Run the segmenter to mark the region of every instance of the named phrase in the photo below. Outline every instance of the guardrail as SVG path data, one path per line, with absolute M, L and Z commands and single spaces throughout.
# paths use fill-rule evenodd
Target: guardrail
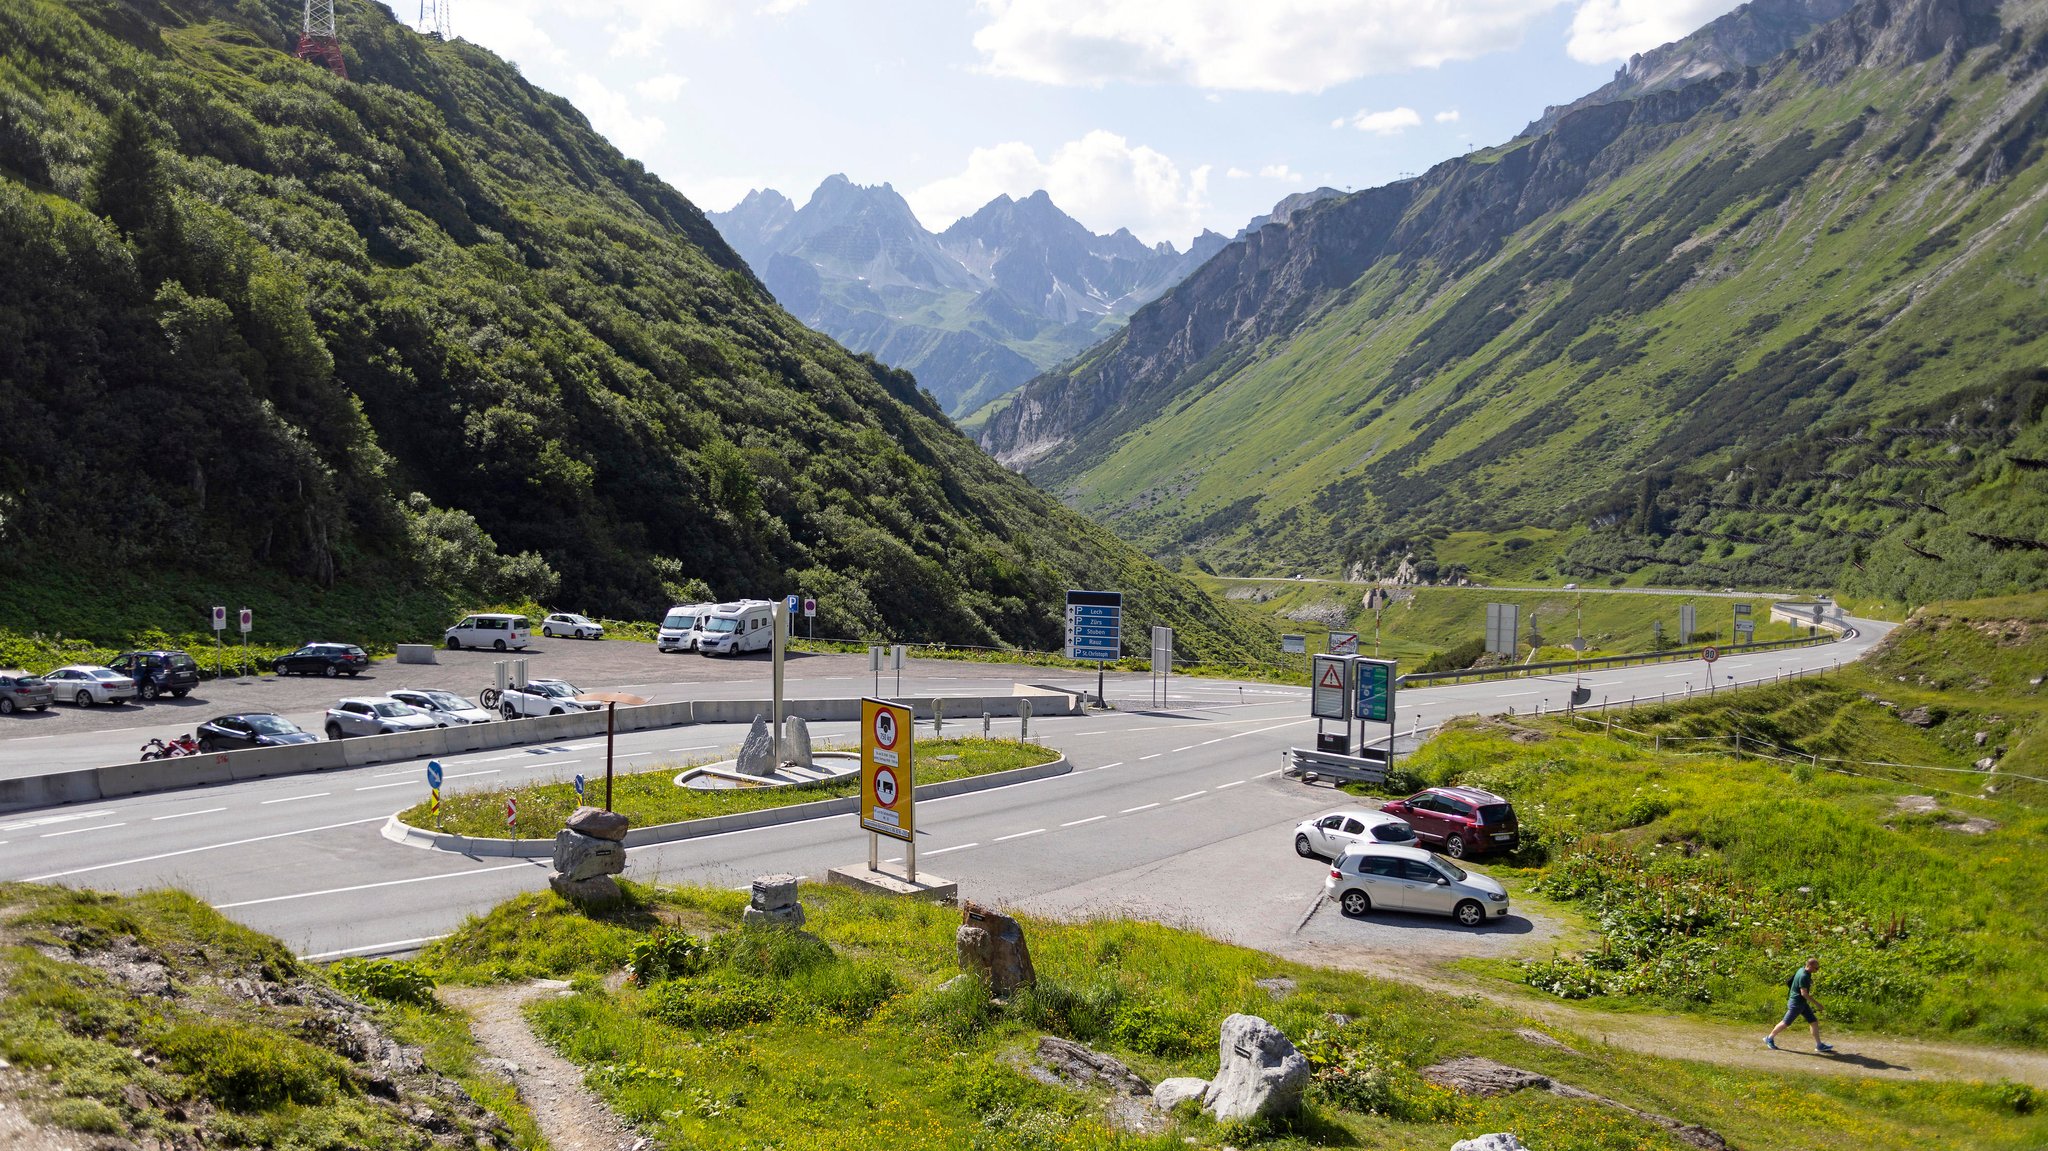
M 1512 678 L 1563 671 L 1593 670 L 1619 666 L 1677 661 L 1697 658 L 1706 650 L 1705 646 L 1648 653 L 1635 653 L 1586 659 L 1509 665 L 1488 668 L 1426 673 L 1408 673 L 1397 678 L 1397 686 L 1405 687 L 1501 678 Z M 1797 647 L 1814 646 L 1838 642 L 1841 636 L 1827 635 L 1742 645 L 1710 645 L 1721 655 L 1746 654 Z
M 600 710 L 296 745 L 127 763 L 0 780 L 0 813 L 197 787 L 602 735 L 606 729 L 606 713 Z M 962 723 L 981 715 L 1015 717 L 1028 706 L 1033 716 L 1074 715 L 1081 711 L 1077 695 L 1024 687 L 1011 695 L 980 697 L 919 697 L 901 700 L 921 720 L 945 713 Z M 770 710 L 769 700 L 701 700 L 617 708 L 615 731 L 628 732 L 710 723 L 743 723 Z M 859 721 L 860 701 L 856 699 L 785 700 L 785 714 L 811 721 Z
M 1283 775 L 1303 778 L 1310 775 L 1348 782 L 1382 783 L 1387 779 L 1388 765 L 1381 760 L 1296 748 L 1291 748 L 1283 753 Z

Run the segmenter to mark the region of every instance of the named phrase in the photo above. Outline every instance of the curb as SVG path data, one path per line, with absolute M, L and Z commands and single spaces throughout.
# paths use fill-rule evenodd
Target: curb
M 624 840 L 627 849 L 855 812 L 860 797 L 842 797 L 631 829 Z M 394 813 L 380 831 L 384 838 L 405 846 L 479 857 L 545 858 L 553 856 L 554 839 L 516 839 L 473 837 L 432 831 L 401 822 Z M 1017 769 L 918 786 L 913 793 L 918 800 L 932 800 L 1070 774 L 1072 765 L 1063 754 L 1050 762 Z

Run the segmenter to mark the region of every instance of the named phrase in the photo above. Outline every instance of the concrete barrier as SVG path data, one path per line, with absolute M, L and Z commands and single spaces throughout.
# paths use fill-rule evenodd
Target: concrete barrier
M 403 664 L 437 664 L 437 650 L 433 645 L 423 644 L 398 644 L 396 648 L 396 662 Z
M 625 843 L 628 848 L 658 844 L 852 813 L 858 808 L 859 796 L 846 796 L 628 830 Z M 552 856 L 553 839 L 510 839 L 461 836 L 403 824 L 394 814 L 380 832 L 384 838 L 403 845 L 481 857 L 544 858 Z M 923 801 L 1025 783 L 1071 773 L 1072 765 L 1064 756 L 1046 763 L 1007 771 L 917 786 L 915 796 Z
M 188 787 L 298 774 L 602 735 L 607 721 L 603 710 L 351 739 L 70 771 L 0 782 L 0 813 Z M 616 718 L 618 731 L 640 731 L 702 723 L 745 723 L 770 711 L 768 700 L 703 700 L 618 708 Z M 1077 696 L 1022 688 L 1031 694 L 945 699 L 945 711 L 956 716 L 1016 716 L 1027 699 L 1035 716 L 1077 714 Z M 813 722 L 858 720 L 859 699 L 785 700 L 786 713 Z M 919 719 L 932 716 L 933 698 L 905 699 Z M 194 765 L 194 758 L 212 765 L 204 768 Z

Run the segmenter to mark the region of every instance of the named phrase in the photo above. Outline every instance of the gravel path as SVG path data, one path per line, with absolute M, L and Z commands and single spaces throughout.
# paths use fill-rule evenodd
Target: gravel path
M 652 1145 L 583 1085 L 581 1069 L 555 1053 L 533 1033 L 524 1016 L 524 1006 L 539 998 L 567 991 L 568 982 L 543 980 L 527 984 L 478 987 L 444 987 L 438 992 L 442 1000 L 470 1015 L 473 1033 L 489 1057 L 508 1063 L 519 1097 L 531 1111 L 554 1151 L 635 1151 Z

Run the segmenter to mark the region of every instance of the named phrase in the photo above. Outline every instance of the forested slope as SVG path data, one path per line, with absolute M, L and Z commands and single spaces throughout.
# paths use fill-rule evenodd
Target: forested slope
M 575 109 L 477 46 L 418 37 L 369 0 L 338 6 L 349 79 L 291 57 L 301 7 L 290 0 L 13 0 L 0 7 L 0 500 L 0 576 L 17 586 L 118 578 L 156 585 L 246 577 L 318 588 L 444 589 L 451 595 L 534 597 L 605 614 L 646 616 L 678 596 L 811 593 L 821 600 L 820 632 L 1057 646 L 1062 587 L 1123 586 L 1206 657 L 1229 658 L 1251 649 L 1222 608 L 997 466 L 955 431 L 910 377 L 848 353 L 779 310 L 695 206 L 609 146 Z
M 1422 177 L 1331 201 L 1239 240 L 1073 365 L 1034 382 L 983 430 L 984 444 L 1160 556 L 1190 555 L 1222 571 L 1376 572 L 1412 552 L 1425 561 L 1447 531 L 1542 526 L 1576 533 L 1558 576 L 1839 586 L 1913 601 L 2014 591 L 2048 581 L 2048 480 L 2039 382 L 2048 354 L 2042 290 L 2048 271 L 2048 11 L 2036 0 L 1864 0 L 1775 60 L 1629 99 L 1575 107 L 1540 132 L 1442 164 Z

